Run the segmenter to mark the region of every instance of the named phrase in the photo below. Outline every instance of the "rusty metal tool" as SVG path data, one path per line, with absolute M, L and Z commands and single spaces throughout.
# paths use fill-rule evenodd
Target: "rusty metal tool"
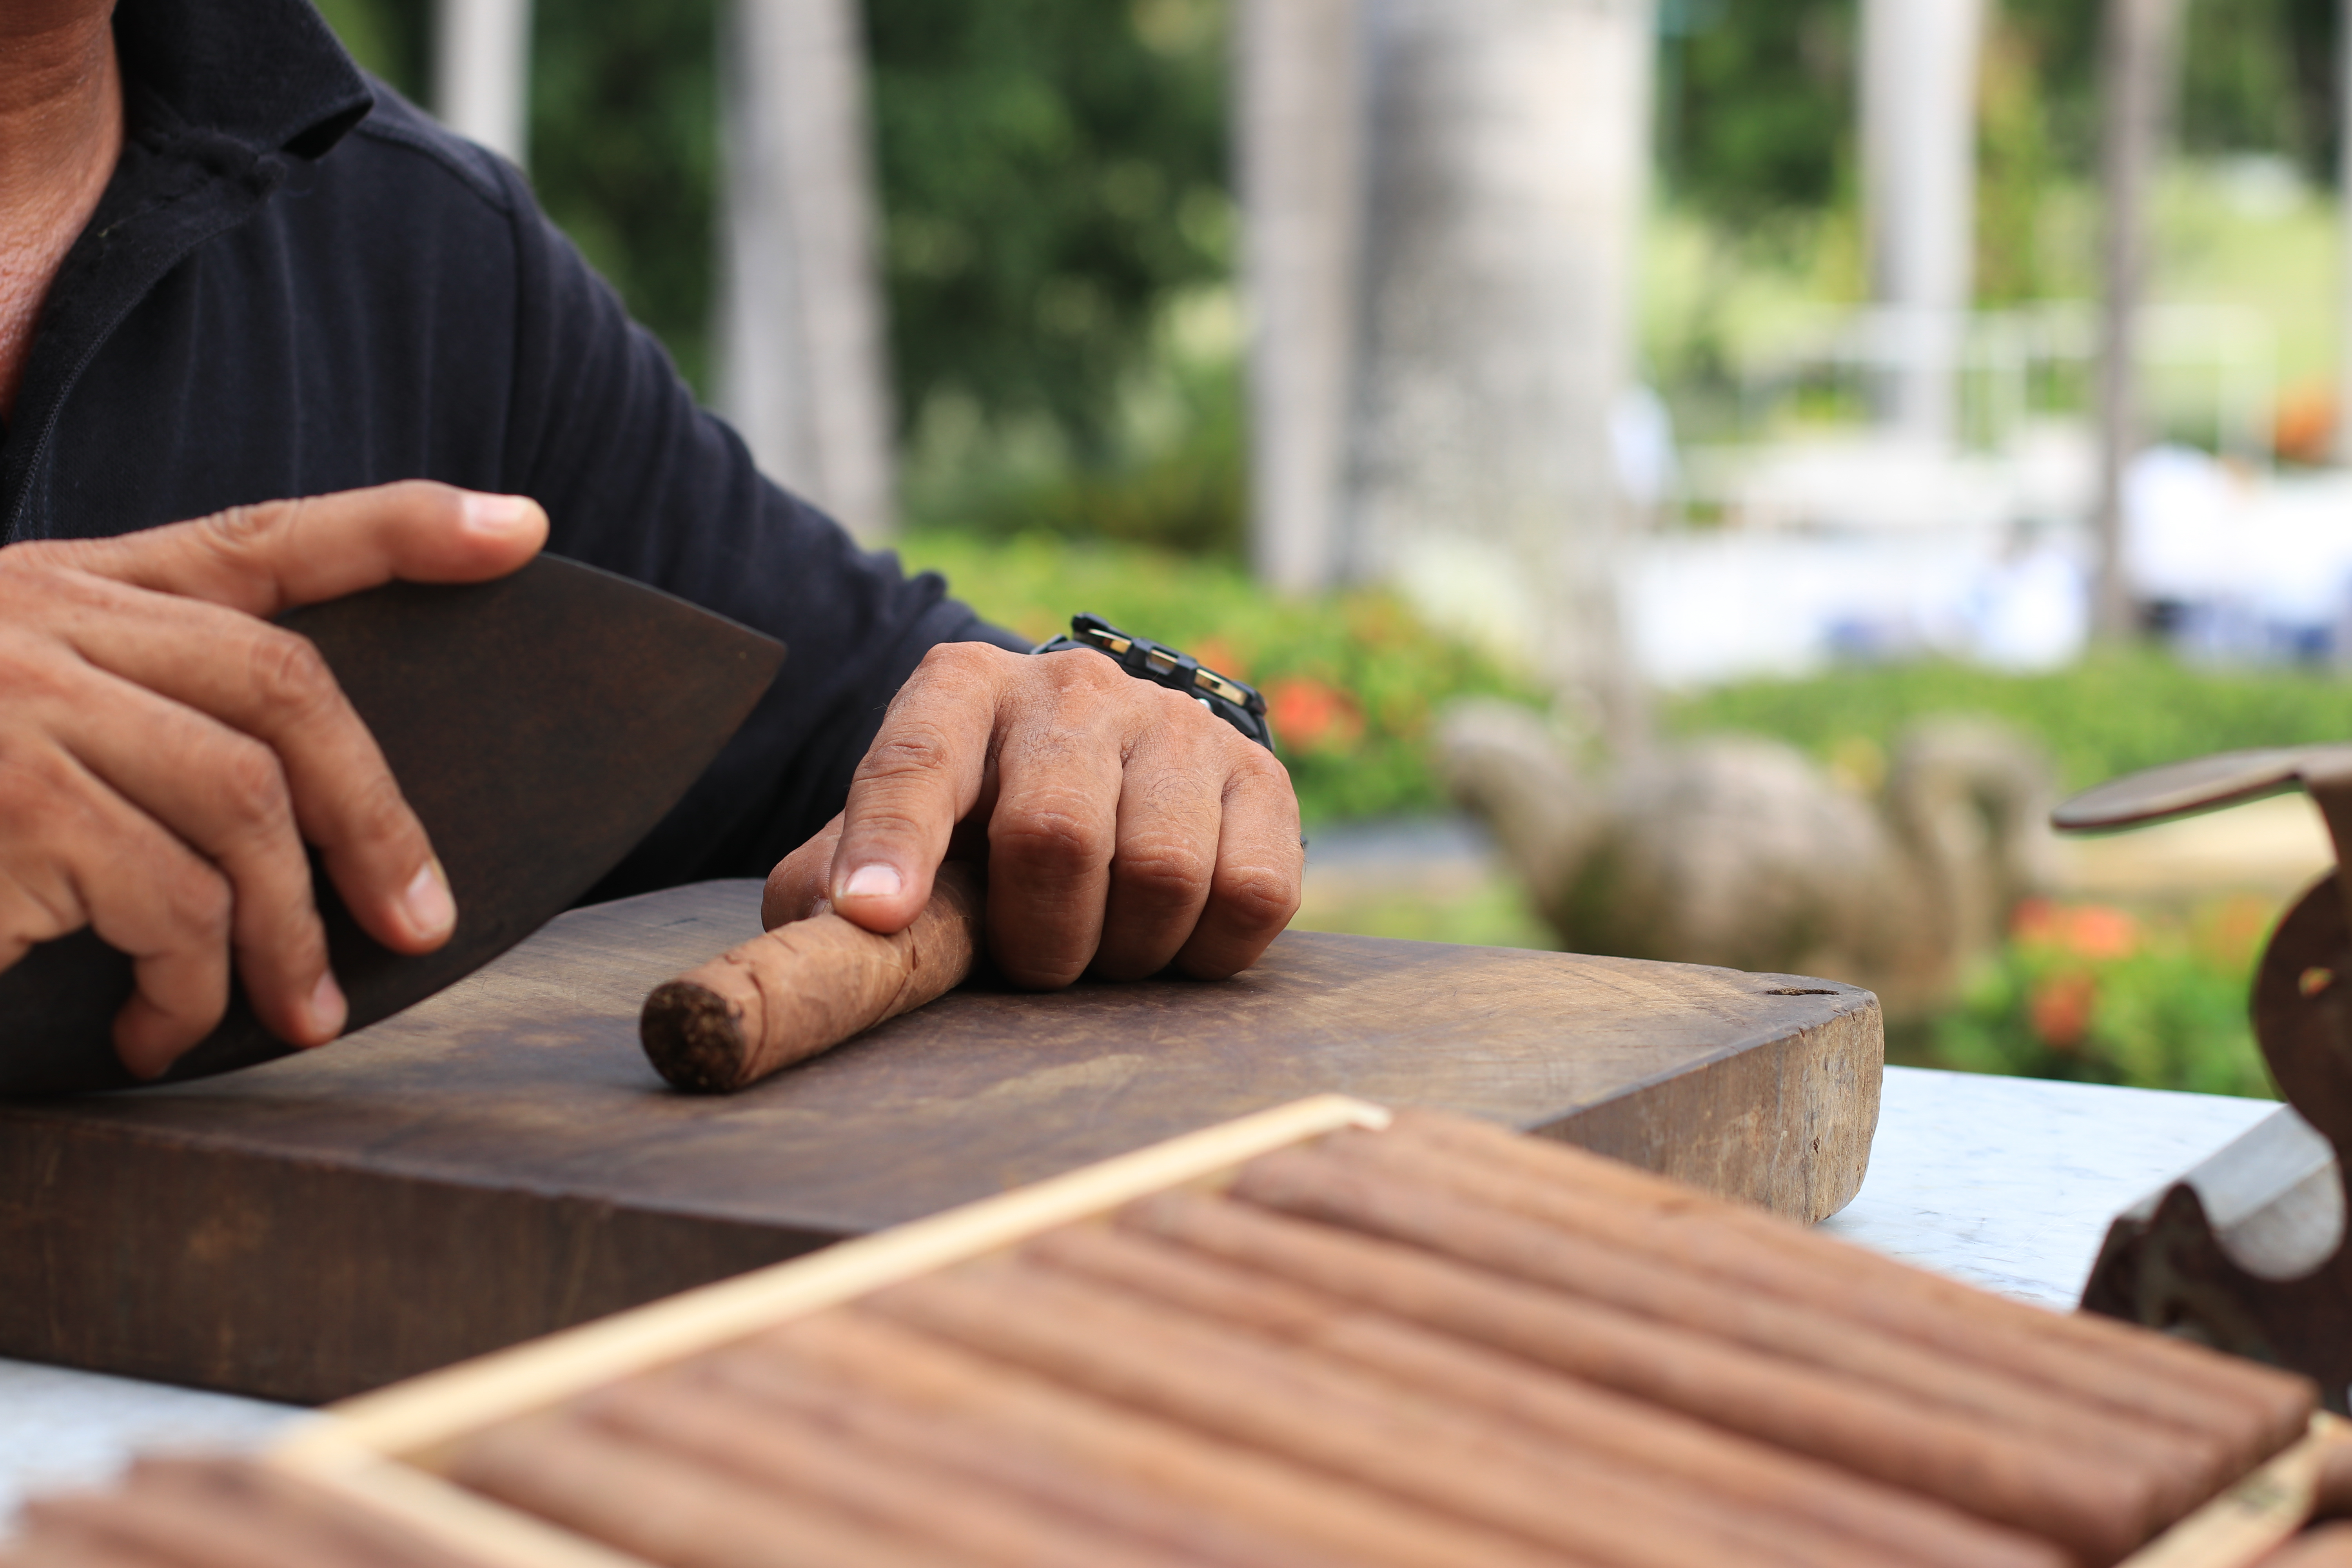
M 2103 784 L 2060 805 L 2052 820 L 2063 831 L 2103 831 L 2167 820 L 2301 788 L 2326 819 L 2340 864 L 2305 892 L 2273 933 L 2254 979 L 2252 1007 L 2257 1040 L 2289 1108 L 2113 1223 L 2082 1298 L 2084 1309 L 2159 1328 L 2313 1377 L 2330 1409 L 2345 1414 L 2352 1384 L 2352 1247 L 2346 1243 L 2345 1157 L 2352 1148 L 2352 888 L 2340 865 L 2352 840 L 2352 744 L 2231 752 L 2158 768 Z

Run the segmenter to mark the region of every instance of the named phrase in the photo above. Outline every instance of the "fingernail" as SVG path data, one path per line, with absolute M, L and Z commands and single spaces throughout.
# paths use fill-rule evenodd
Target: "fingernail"
M 893 866 L 877 863 L 858 868 L 844 885 L 841 897 L 858 899 L 882 899 L 895 896 L 902 890 L 904 884 L 901 875 Z
M 481 493 L 467 493 L 464 501 L 464 525 L 467 531 L 479 535 L 503 539 L 521 530 L 530 521 L 533 504 L 527 497 Z
M 323 1044 L 340 1035 L 348 1015 L 348 1003 L 332 973 L 322 973 L 306 1004 L 305 1009 L 310 1026 L 308 1032 L 316 1043 Z
M 403 911 L 415 937 L 424 941 L 436 940 L 447 934 L 456 925 L 457 908 L 443 868 L 436 857 L 420 869 L 402 896 Z

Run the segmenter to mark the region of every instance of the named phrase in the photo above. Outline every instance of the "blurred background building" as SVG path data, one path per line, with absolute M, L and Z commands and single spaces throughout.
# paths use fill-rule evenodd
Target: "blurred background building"
M 1563 765 L 1603 795 L 1705 732 L 1741 729 L 1786 747 L 1789 801 L 1818 787 L 1893 812 L 1911 721 L 1934 712 L 1991 716 L 2040 752 L 2057 788 L 2206 749 L 2352 735 L 2352 401 L 2344 0 L 320 0 L 363 64 L 528 169 L 547 207 L 776 474 L 1032 636 L 1081 607 L 1131 620 L 1265 685 L 1318 843 L 1316 920 L 1414 934 L 1535 942 L 1560 938 L 1448 807 L 1431 747 L 1448 703 L 1483 694 L 1544 710 Z M 2237 1018 L 2242 964 L 2274 906 L 2323 850 L 2302 818 L 2277 814 L 2139 851 L 2041 858 L 2046 887 L 1902 1047 L 1974 1065 L 2259 1089 Z M 2074 921 L 2075 906 L 2119 909 L 2126 926 Z

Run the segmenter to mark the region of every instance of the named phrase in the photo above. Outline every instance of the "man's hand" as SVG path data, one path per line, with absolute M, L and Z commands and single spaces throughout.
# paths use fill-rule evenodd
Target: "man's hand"
M 830 907 L 858 924 L 885 934 L 906 928 L 929 899 L 934 870 L 949 854 L 987 859 L 989 945 L 999 970 L 1014 984 L 1043 988 L 1064 986 L 1089 969 L 1109 979 L 1140 978 L 1171 965 L 1196 977 L 1221 978 L 1250 966 L 1297 910 L 1303 865 L 1297 803 L 1286 771 L 1273 755 L 1186 696 L 1129 677 L 1111 660 L 1083 649 L 1025 657 L 978 643 L 937 646 L 898 695 L 854 780 L 844 814 L 771 874 L 762 910 L 769 927 Z
M 340 597 L 393 580 L 468 583 L 507 574 L 538 552 L 548 525 L 536 502 L 415 481 L 317 499 L 268 503 L 110 540 L 26 543 L 0 549 L 0 969 L 35 944 L 87 926 L 134 961 L 137 990 L 114 1022 L 115 1048 L 133 1073 L 154 1076 L 216 1026 L 226 1006 L 231 957 L 262 1023 L 291 1045 L 318 1046 L 340 1033 L 346 1012 L 314 905 L 304 840 L 319 847 L 332 881 L 361 926 L 395 952 L 427 952 L 448 940 L 457 911 L 432 849 L 371 737 L 310 644 L 265 619 L 294 605 Z

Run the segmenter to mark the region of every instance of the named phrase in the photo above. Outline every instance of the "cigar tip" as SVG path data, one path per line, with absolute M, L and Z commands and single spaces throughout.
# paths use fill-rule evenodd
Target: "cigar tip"
M 689 980 L 672 980 L 656 988 L 647 997 L 640 1016 L 640 1039 L 648 1060 L 667 1082 L 681 1090 L 697 1093 L 730 1093 L 743 1086 L 742 1075 L 748 1054 L 739 1009 L 713 990 Z

